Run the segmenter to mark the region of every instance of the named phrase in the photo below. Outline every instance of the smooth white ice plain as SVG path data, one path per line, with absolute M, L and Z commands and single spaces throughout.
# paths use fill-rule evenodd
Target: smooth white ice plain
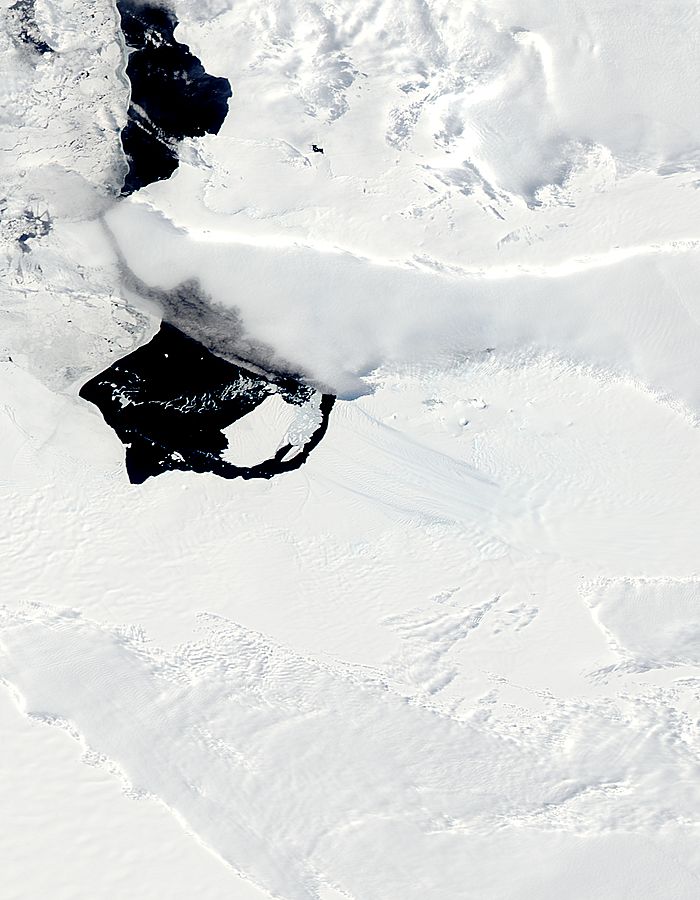
M 10 111 L 3 134 L 3 281 L 0 287 L 0 655 L 3 791 L 0 860 L 9 898 L 285 898 L 289 900 L 560 900 L 695 899 L 700 891 L 700 475 L 700 299 L 700 130 L 696 54 L 700 26 L 696 5 L 567 0 L 550 9 L 519 2 L 177 3 L 178 32 L 213 74 L 229 77 L 235 93 L 221 134 L 185 143 L 176 175 L 116 204 L 109 191 L 124 169 L 118 140 L 129 94 L 113 5 L 35 0 L 37 26 L 58 53 L 35 58 L 2 30 L 2 88 Z M 214 310 L 237 308 L 247 335 L 339 395 L 326 436 L 301 469 L 264 483 L 172 472 L 134 487 L 125 479 L 122 444 L 77 392 L 86 379 L 150 338 L 159 323 L 155 295 L 193 279 Z M 241 458 L 269 451 L 306 424 L 270 396 L 231 443 Z M 19 248 L 18 239 L 43 215 L 52 228 Z

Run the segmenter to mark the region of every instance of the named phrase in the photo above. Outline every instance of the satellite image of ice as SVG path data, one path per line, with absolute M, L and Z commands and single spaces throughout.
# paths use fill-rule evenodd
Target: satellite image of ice
M 19 900 L 696 900 L 700 897 L 700 2 L 691 0 L 0 0 L 0 899 Z

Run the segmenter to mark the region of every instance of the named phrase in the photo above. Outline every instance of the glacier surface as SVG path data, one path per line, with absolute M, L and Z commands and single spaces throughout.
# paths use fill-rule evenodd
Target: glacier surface
M 700 428 L 700 72 L 696 64 L 700 13 L 690 0 L 643 6 L 624 0 L 568 0 L 548 6 L 515 0 L 172 1 L 165 16 L 173 29 L 145 35 L 150 50 L 186 47 L 186 65 L 169 67 L 182 97 L 221 87 L 228 111 L 209 126 L 177 132 L 135 100 L 120 9 L 149 10 L 149 3 L 3 0 L 0 10 L 0 89 L 3 99 L 0 225 L 0 554 L 0 682 L 3 895 L 12 900 L 204 899 L 370 900 L 695 899 L 700 886 Z M 163 443 L 157 478 L 130 479 L 124 463 L 134 431 L 113 431 L 84 393 L 86 384 L 108 388 L 116 422 L 143 399 L 180 429 L 176 443 Z M 194 362 L 165 358 L 157 378 L 135 367 L 125 388 L 115 374 L 158 344 L 164 328 L 184 333 L 232 384 L 197 392 Z M 168 177 L 129 183 L 126 128 L 140 128 L 174 165 Z M 219 478 L 215 471 L 252 468 L 277 456 L 291 465 L 271 478 Z M 206 471 L 187 462 L 205 437 L 219 462 Z M 233 397 L 238 410 L 229 421 L 216 405 Z M 205 412 L 217 419 L 214 435 L 202 433 Z M 154 99 L 173 102 L 158 75 Z M 290 378 L 304 402 L 288 403 Z

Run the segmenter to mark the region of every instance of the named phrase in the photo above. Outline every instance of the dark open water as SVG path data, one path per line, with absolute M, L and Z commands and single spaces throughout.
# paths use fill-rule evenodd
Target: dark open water
M 151 341 L 109 367 L 80 388 L 80 397 L 96 405 L 126 447 L 125 463 L 130 480 L 136 484 L 170 469 L 210 472 L 226 478 L 268 478 L 300 467 L 325 435 L 335 398 L 327 393 L 320 396 L 321 422 L 302 448 L 282 445 L 275 455 L 252 466 L 237 466 L 221 457 L 229 444 L 223 430 L 248 414 L 274 392 L 289 404 L 300 406 L 311 402 L 317 392 L 297 378 L 275 374 L 266 376 L 223 359 L 173 325 L 165 322 Z M 178 143 L 186 137 L 218 132 L 227 114 L 231 88 L 227 79 L 209 75 L 187 46 L 176 41 L 173 34 L 178 21 L 173 12 L 162 6 L 130 0 L 117 0 L 125 41 L 130 50 L 126 72 L 132 88 L 127 124 L 121 136 L 129 167 L 121 194 L 130 194 L 150 183 L 170 177 L 178 165 Z M 226 346 L 236 338 L 225 315 L 217 318 L 223 334 L 208 334 L 212 346 Z M 180 303 L 192 305 L 192 298 L 182 297 Z M 179 309 L 170 309 L 171 316 L 177 321 Z
M 130 0 L 118 0 L 117 4 L 126 45 L 130 50 L 126 73 L 131 85 L 131 97 L 127 124 L 122 133 L 122 144 L 130 167 L 121 192 L 127 195 L 151 183 L 169 178 L 178 166 L 177 144 L 185 138 L 218 133 L 226 117 L 232 90 L 227 79 L 210 75 L 185 44 L 176 41 L 174 35 L 177 19 L 172 11 L 162 6 Z

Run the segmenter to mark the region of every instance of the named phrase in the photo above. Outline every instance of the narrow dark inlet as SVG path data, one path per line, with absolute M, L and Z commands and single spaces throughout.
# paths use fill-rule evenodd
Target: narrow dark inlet
M 299 381 L 285 376 L 266 377 L 222 359 L 171 325 L 163 323 L 160 330 L 150 342 L 117 362 L 85 384 L 80 391 L 80 396 L 98 407 L 107 423 L 126 446 L 126 467 L 131 483 L 141 483 L 150 477 L 172 469 L 200 472 L 210 472 L 225 478 L 268 478 L 301 467 L 325 435 L 335 396 L 325 394 L 320 397 L 320 423 L 301 448 L 284 443 L 272 457 L 251 466 L 238 466 L 221 457 L 229 444 L 222 430 L 245 416 L 272 394 L 277 394 L 287 403 L 299 407 L 312 403 L 317 391 Z
M 228 79 L 209 75 L 187 46 L 175 40 L 174 31 L 178 21 L 174 13 L 162 5 L 134 0 L 117 0 L 125 42 L 130 50 L 126 72 L 131 85 L 131 100 L 128 112 L 128 120 L 121 137 L 129 168 L 121 194 L 129 194 L 151 183 L 169 178 L 178 166 L 177 144 L 185 138 L 218 133 L 228 112 L 228 100 L 233 95 Z

